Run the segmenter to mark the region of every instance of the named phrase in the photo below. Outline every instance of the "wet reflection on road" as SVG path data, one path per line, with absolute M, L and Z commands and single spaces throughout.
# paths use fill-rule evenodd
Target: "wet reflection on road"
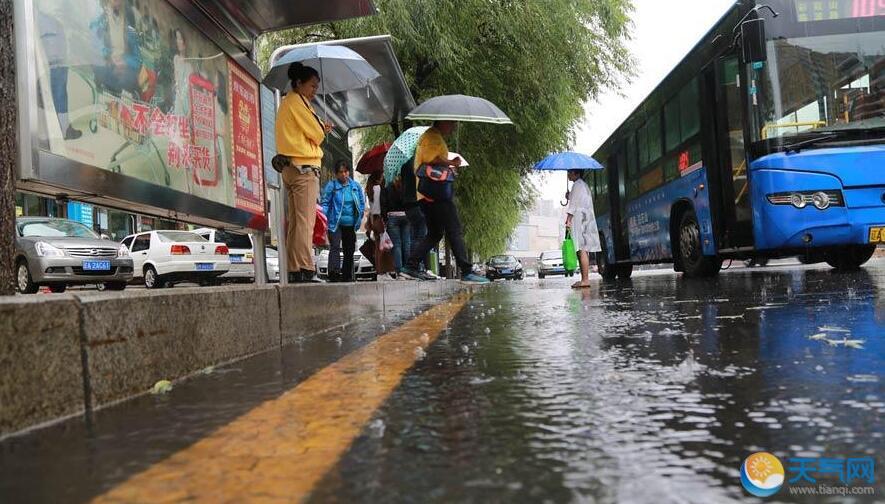
M 499 285 L 478 293 L 385 405 L 349 452 L 313 494 L 314 502 L 416 500 L 445 501 L 577 500 L 592 499 L 610 502 L 720 502 L 746 498 L 739 481 L 739 465 L 750 452 L 765 450 L 782 457 L 875 457 L 885 446 L 881 418 L 885 410 L 881 373 L 885 357 L 885 265 L 878 263 L 858 273 L 842 275 L 815 268 L 790 268 L 726 273 L 716 280 L 689 281 L 673 275 L 640 276 L 629 282 L 574 293 L 562 281 Z M 883 496 L 880 476 L 876 492 Z

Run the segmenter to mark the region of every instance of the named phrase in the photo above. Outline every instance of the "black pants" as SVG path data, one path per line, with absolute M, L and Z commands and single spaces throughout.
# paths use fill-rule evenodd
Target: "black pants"
M 333 233 L 329 233 L 330 249 L 329 260 L 328 265 L 330 278 L 339 274 L 342 281 L 348 282 L 353 280 L 354 258 L 356 239 L 355 227 L 351 226 L 343 226 L 339 225 L 337 230 Z M 338 264 L 339 252 L 343 248 L 343 257 L 340 269 Z
M 410 249 L 407 253 L 407 263 L 409 257 L 417 251 L 427 234 L 427 227 L 426 220 L 420 206 L 416 203 L 406 208 L 406 214 L 411 230 L 411 235 L 410 239 L 411 245 Z M 429 268 L 429 262 L 425 253 L 425 256 L 420 256 L 419 264 L 417 269 L 423 270 Z
M 468 259 L 462 233 L 462 228 L 454 202 L 429 202 L 421 201 L 421 208 L 425 216 L 427 227 L 427 235 L 413 250 L 408 263 L 410 268 L 416 269 L 419 263 L 441 240 L 445 236 L 452 250 L 454 257 L 462 275 L 472 273 L 472 264 Z

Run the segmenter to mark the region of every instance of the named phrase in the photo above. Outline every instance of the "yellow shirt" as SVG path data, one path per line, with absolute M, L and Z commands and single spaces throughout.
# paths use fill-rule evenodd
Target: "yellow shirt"
M 325 138 L 325 133 L 318 117 L 308 102 L 299 93 L 292 91 L 282 99 L 276 120 L 275 132 L 277 153 L 291 157 L 295 165 L 321 166 L 323 154 L 321 145 Z
M 437 158 L 448 159 L 449 151 L 443 135 L 435 128 L 431 127 L 423 133 L 419 140 L 418 146 L 415 154 L 414 169 L 417 170 L 421 165 L 430 163 Z M 428 199 L 418 191 L 417 196 L 417 200 Z

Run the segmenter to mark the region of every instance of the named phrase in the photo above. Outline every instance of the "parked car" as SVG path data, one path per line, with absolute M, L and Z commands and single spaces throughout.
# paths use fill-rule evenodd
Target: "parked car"
M 21 217 L 16 220 L 15 259 L 17 290 L 22 293 L 36 293 L 41 285 L 47 285 L 53 293 L 64 292 L 69 285 L 76 285 L 102 283 L 108 290 L 123 290 L 133 276 L 133 262 L 126 248 L 114 242 L 104 239 L 81 223 L 65 219 L 41 217 Z
M 542 253 L 539 257 L 537 266 L 538 270 L 538 278 L 543 280 L 546 276 L 561 275 L 566 276 L 567 273 L 563 266 L 562 251 L 560 250 L 550 250 Z
M 497 279 L 520 280 L 524 279 L 524 273 L 522 264 L 516 257 L 508 255 L 493 256 L 486 264 L 486 277 L 491 281 Z
M 266 247 L 265 250 L 266 263 L 268 276 L 268 281 L 273 282 L 280 282 L 279 252 L 274 248 Z
M 218 277 L 229 271 L 231 266 L 228 247 L 224 243 L 211 242 L 196 234 L 184 231 L 151 231 L 128 236 L 121 241 L 129 251 L 132 258 L 135 278 L 142 278 L 147 288 L 161 288 L 183 282 L 193 282 L 203 284 L 210 284 L 216 282 Z
M 357 249 L 354 255 L 354 280 L 377 280 L 377 274 L 372 263 L 359 252 L 359 246 L 365 242 L 367 236 L 362 232 L 357 233 L 356 245 Z M 317 277 L 324 280 L 328 280 L 328 267 L 329 249 L 322 249 L 316 257 L 315 262 Z M 343 251 L 341 254 L 343 261 Z

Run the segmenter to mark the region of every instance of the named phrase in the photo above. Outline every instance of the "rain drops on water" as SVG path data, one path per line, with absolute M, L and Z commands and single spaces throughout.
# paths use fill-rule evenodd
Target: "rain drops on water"
M 487 335 L 489 335 L 491 332 L 490 328 L 488 327 L 487 326 L 484 330 L 484 333 Z
M 417 346 L 414 351 L 415 359 L 418 360 L 423 360 L 425 359 L 427 354 L 421 346 Z
M 428 333 L 426 333 L 426 332 L 422 334 L 420 340 L 423 345 L 427 345 L 428 344 L 430 339 Z

